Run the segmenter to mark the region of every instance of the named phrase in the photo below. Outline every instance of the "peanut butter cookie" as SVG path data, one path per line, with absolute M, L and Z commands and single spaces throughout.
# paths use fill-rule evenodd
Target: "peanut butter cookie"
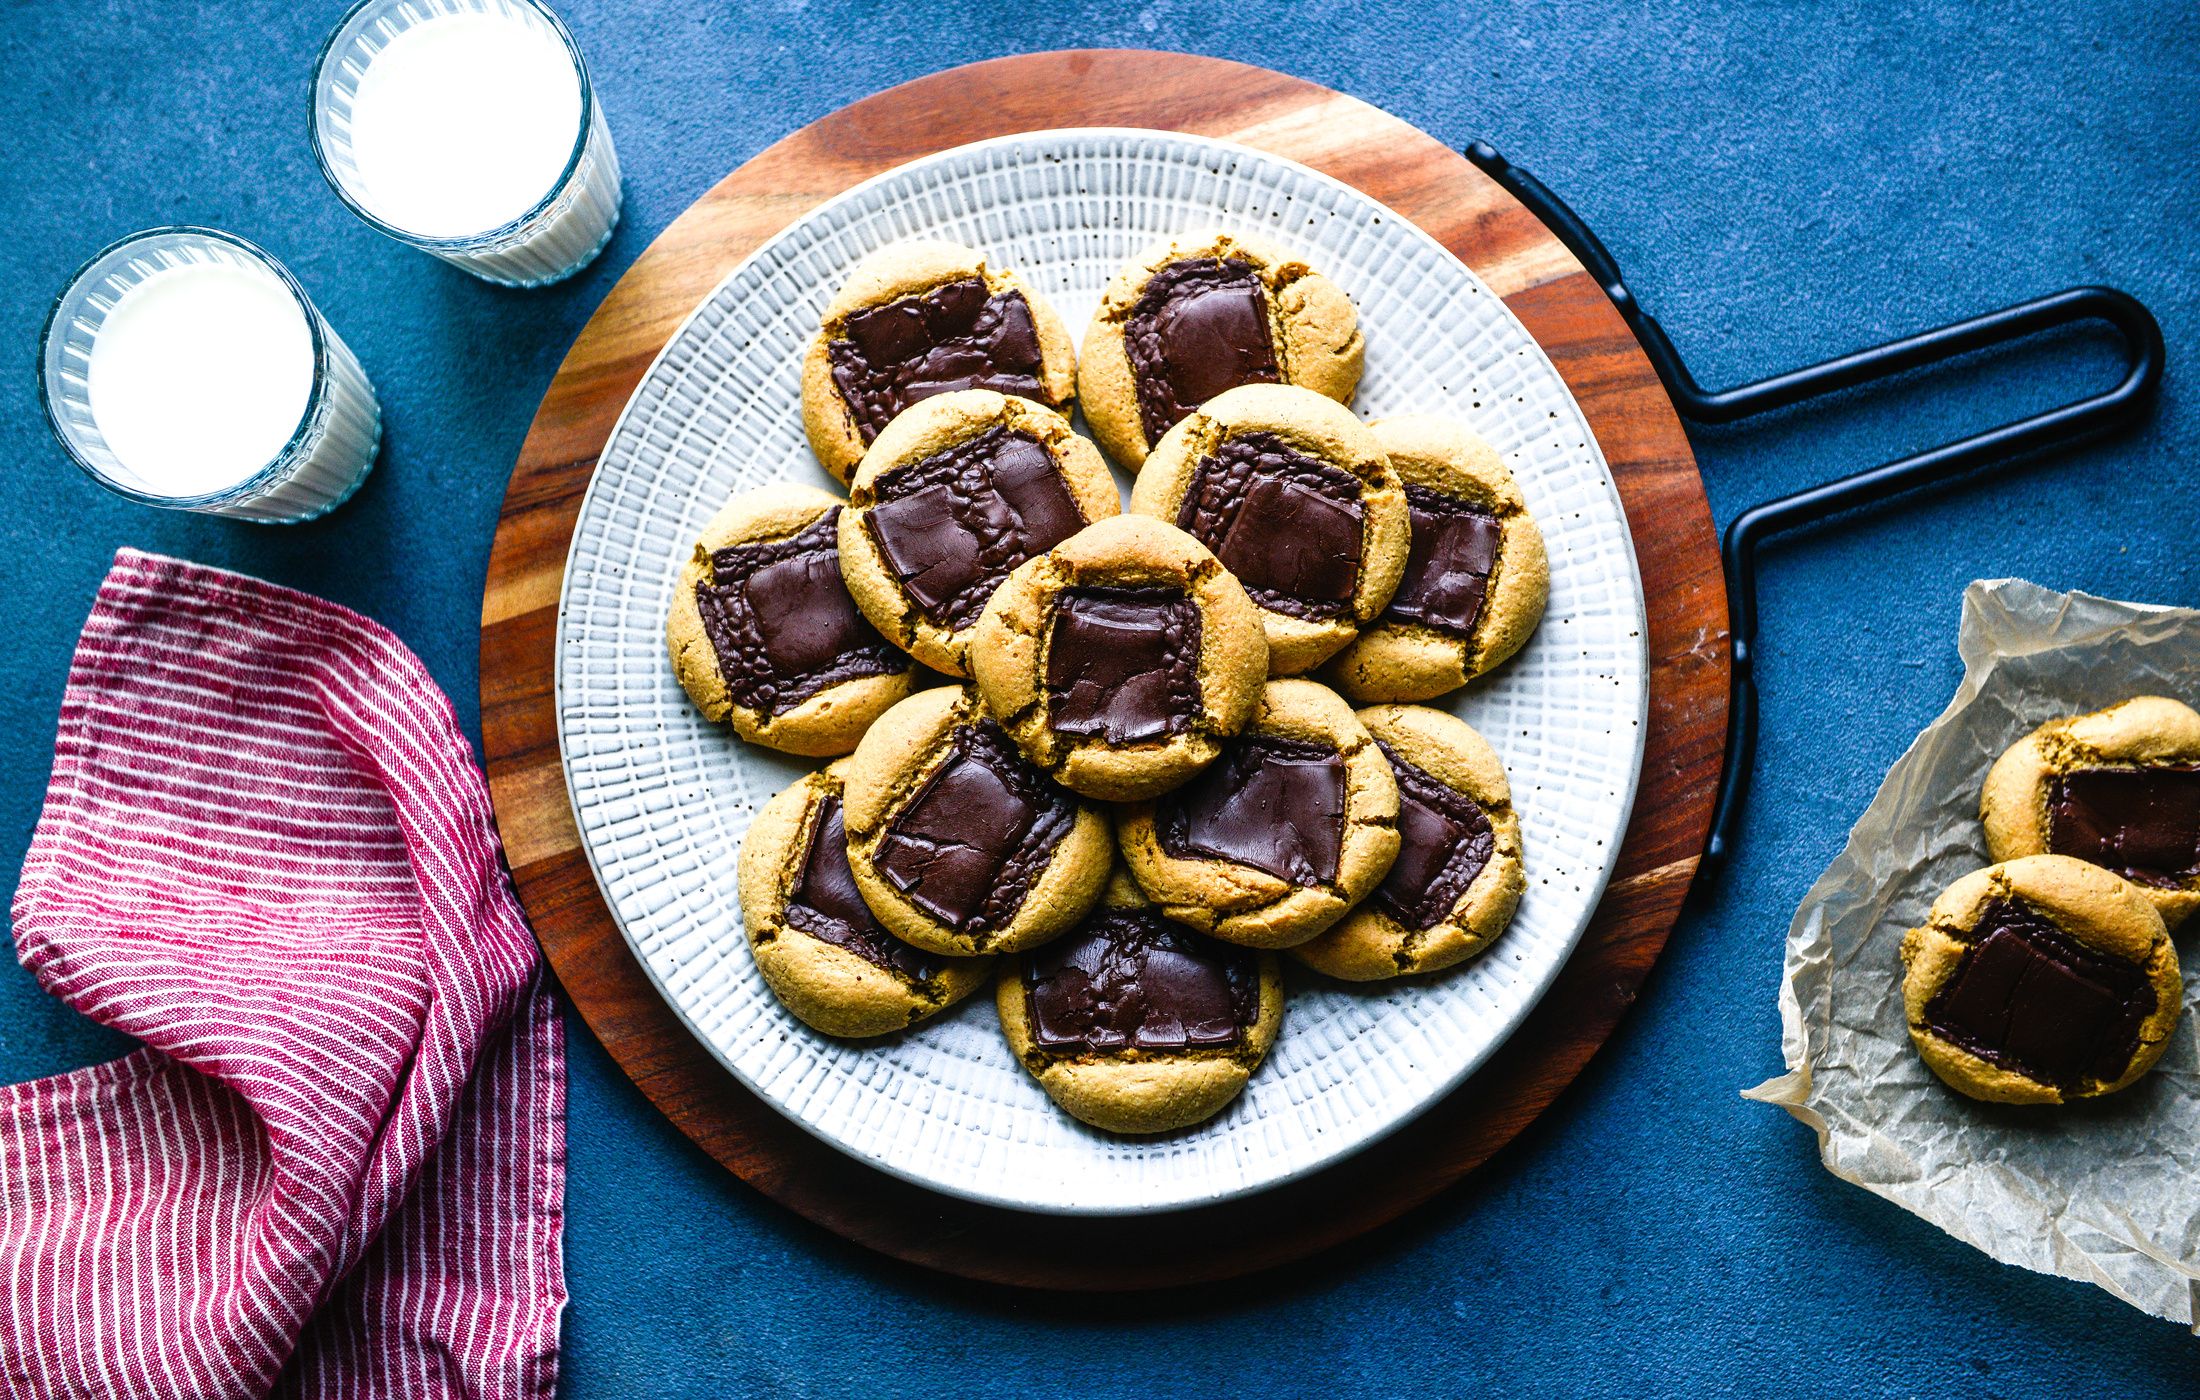
M 808 757 L 850 752 L 872 720 L 910 692 L 913 664 L 862 617 L 844 586 L 838 551 L 838 523 L 844 502 L 820 490 L 780 484 L 747 493 L 729 502 L 705 527 L 675 585 L 666 634 L 676 675 L 696 706 L 713 722 L 729 722 L 744 740 Z
M 846 853 L 842 787 L 849 760 L 844 759 L 787 787 L 759 812 L 744 838 L 739 863 L 739 892 L 747 939 L 766 983 L 796 1017 L 825 1034 L 848 1038 L 872 1037 L 903 1029 L 942 1011 L 983 985 L 992 971 L 990 958 L 944 958 L 913 947 L 887 933 L 861 898 Z
M 1250 726 L 1196 779 L 1155 802 L 1123 806 L 1117 812 L 1117 839 L 1132 877 L 1169 917 L 1230 942 L 1265 948 L 1289 947 L 1317 937 L 1377 887 L 1399 851 L 1399 791 L 1389 762 L 1347 704 L 1325 687 L 1305 680 L 1277 680 L 1264 686 L 1261 706 Z
M 1297 385 L 1341 403 L 1350 403 L 1361 375 L 1365 347 L 1352 303 L 1335 284 L 1305 263 L 1262 241 L 1230 232 L 1187 235 L 1147 249 L 1114 275 L 1085 336 L 1078 383 L 1088 424 L 1111 458 L 1136 470 L 1168 431 L 1202 404 L 1232 388 L 1256 383 Z
M 1472 727 L 1448 713 L 1417 706 L 1379 706 L 1357 712 L 1390 764 L 1399 788 L 1399 854 L 1372 895 L 1326 932 L 1289 950 L 1300 962 L 1332 976 L 1358 982 L 1435 971 L 1458 964 L 1486 949 L 1509 924 L 1525 888 L 1520 832 L 1503 766 L 1494 750 Z
M 2136 886 L 2099 867 L 2061 855 L 2036 855 L 1998 864 L 1958 880 L 1934 904 L 1926 924 L 1909 931 L 1902 945 L 1904 1005 L 1912 1040 L 1929 1069 L 1950 1086 L 1973 1098 L 2013 1104 L 2059 1103 L 2117 1092 L 2131 1085 L 2159 1060 L 2181 1012 L 2182 989 L 2178 959 L 2160 915 Z
M 1065 412 L 1075 395 L 1075 355 L 1067 330 L 1054 310 L 1014 272 L 993 265 L 972 249 L 944 242 L 915 241 L 887 246 L 860 262 L 829 304 L 803 365 L 802 407 L 805 430 L 818 460 L 838 481 L 849 482 L 864 451 L 902 410 L 933 395 L 975 388 L 1016 395 Z
M 967 657 L 980 697 L 1030 760 L 1074 792 L 1111 802 L 1149 798 L 1175 787 L 1206 766 L 1253 715 L 1267 671 L 1267 647 L 1258 611 L 1235 578 L 1198 541 L 1158 520 L 1129 514 L 1100 521 L 1018 568 L 996 592 L 972 635 Z
M 1401 484 L 1373 435 L 1348 410 L 1309 390 L 1282 385 L 1256 385 L 1229 390 L 1172 428 L 1142 468 L 1132 492 L 1131 511 L 1172 522 L 1208 547 L 1240 581 L 1262 612 L 1274 673 L 1289 675 L 1311 670 L 1343 647 L 1383 610 L 1404 571 L 1410 543 L 1407 503 Z

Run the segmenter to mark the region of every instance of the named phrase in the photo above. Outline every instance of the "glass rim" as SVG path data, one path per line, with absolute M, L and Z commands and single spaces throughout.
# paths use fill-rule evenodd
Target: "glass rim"
M 308 90 L 310 144 L 322 176 L 343 204 L 356 216 L 376 230 L 399 241 L 429 251 L 480 251 L 510 239 L 543 215 L 570 186 L 586 154 L 595 116 L 594 86 L 581 50 L 563 20 L 541 0 L 504 0 L 525 8 L 544 19 L 565 49 L 579 85 L 580 109 L 574 145 L 561 172 L 541 198 L 519 215 L 481 233 L 455 236 L 433 236 L 410 231 L 377 216 L 355 198 L 331 163 L 322 134 L 322 108 L 318 98 L 322 75 L 335 55 L 338 40 L 360 14 L 373 6 L 391 4 L 394 0 L 354 0 L 324 39 L 314 64 Z
M 311 435 L 327 392 L 330 356 L 323 320 L 300 282 L 279 259 L 244 237 L 208 226 L 182 224 L 147 227 L 115 239 L 83 261 L 72 273 L 48 309 L 38 338 L 37 375 L 40 402 L 50 433 L 76 465 L 105 489 L 144 504 L 182 509 L 225 504 L 261 493 L 287 469 Z M 266 463 L 233 486 L 194 495 L 169 495 L 145 491 L 115 479 L 86 456 L 54 410 L 54 392 L 47 373 L 49 353 L 62 311 L 98 264 L 135 245 L 170 236 L 198 237 L 232 247 L 271 272 L 291 294 L 305 320 L 313 348 L 313 376 L 298 424 L 282 447 Z M 85 400 L 89 409 L 89 375 Z

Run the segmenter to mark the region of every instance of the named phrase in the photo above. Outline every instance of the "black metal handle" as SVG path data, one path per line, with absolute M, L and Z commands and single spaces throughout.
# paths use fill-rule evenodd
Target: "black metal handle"
M 1558 196 L 1483 141 L 1469 145 L 1466 156 L 1548 225 L 1604 289 L 1637 337 L 1683 418 L 1706 424 L 1723 424 L 2081 321 L 2100 321 L 2118 333 L 2126 353 L 2126 372 L 2115 386 L 2066 404 L 1818 486 L 1749 506 L 1728 525 L 1721 544 L 1729 602 L 1732 688 L 1727 746 L 1709 842 L 1698 870 L 1698 884 L 1727 859 L 1753 769 L 1759 717 L 1752 654 L 1757 630 L 1756 547 L 1767 536 L 1969 471 L 2135 423 L 2149 408 L 2163 373 L 2165 352 L 2159 324 L 2143 304 L 2120 290 L 2096 286 L 2074 288 L 1733 388 L 1707 392 L 1694 380 L 1663 329 L 1634 299 L 1615 260 L 1590 228 Z

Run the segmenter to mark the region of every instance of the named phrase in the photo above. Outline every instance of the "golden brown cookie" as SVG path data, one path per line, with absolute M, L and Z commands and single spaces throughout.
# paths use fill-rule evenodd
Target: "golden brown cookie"
M 1259 613 L 1236 579 L 1195 539 L 1149 516 L 1125 515 L 1099 521 L 1013 573 L 997 591 L 973 634 L 967 656 L 980 696 L 1028 758 L 1074 792 L 1111 802 L 1151 798 L 1178 785 L 1207 765 L 1252 716 L 1267 672 L 1267 648 Z
M 1170 429 L 1205 402 L 1236 386 L 1257 383 L 1294 384 L 1340 403 L 1349 403 L 1360 379 L 1364 348 L 1355 310 L 1341 289 L 1306 263 L 1259 239 L 1219 232 L 1188 235 L 1148 248 L 1115 274 L 1085 335 L 1078 385 L 1088 425 L 1111 458 L 1135 470 Z
M 739 892 L 747 938 L 765 982 L 796 1017 L 825 1034 L 855 1039 L 905 1029 L 949 1007 L 984 984 L 991 972 L 991 958 L 945 958 L 912 947 L 886 932 L 865 904 L 854 881 L 844 842 L 843 781 L 850 759 L 796 781 L 761 808 L 744 838 L 739 861 Z
M 889 932 L 920 949 L 952 957 L 1016 951 L 1044 942 L 1073 925 L 1097 900 L 1113 860 L 1108 822 L 1101 809 L 1064 791 L 1027 763 L 968 688 L 943 687 L 917 692 L 875 722 L 845 770 L 845 818 L 849 859 L 860 894 Z
M 1117 809 L 1117 840 L 1133 878 L 1170 917 L 1224 940 L 1260 948 L 1282 948 L 1309 941 L 1377 887 L 1399 851 L 1399 791 L 1389 763 L 1346 703 L 1325 687 L 1301 679 L 1269 681 L 1253 723 L 1199 777 L 1157 801 Z
M 1402 579 L 1381 615 L 1325 668 L 1324 677 L 1350 699 L 1363 702 L 1428 700 L 1457 688 L 1516 654 L 1534 630 L 1548 601 L 1549 578 L 1545 544 L 1512 476 L 1490 444 L 1461 424 L 1424 414 L 1379 419 L 1368 427 L 1404 484 L 1411 525 L 1411 548 Z
M 1328 931 L 1289 950 L 1299 961 L 1329 975 L 1355 982 L 1447 969 L 1486 949 L 1511 921 L 1525 887 L 1520 831 L 1503 766 L 1494 750 L 1472 727 L 1450 714 L 1418 706 L 1378 706 L 1357 713 L 1389 761 L 1399 789 L 1399 854 L 1375 892 Z
M 1142 468 L 1133 489 L 1130 510 L 1174 523 L 1216 554 L 1261 609 L 1275 674 L 1297 674 L 1314 668 L 1348 643 L 1383 610 L 1404 571 L 1410 542 L 1406 497 L 1373 434 L 1347 410 L 1311 391 L 1277 384 L 1230 389 L 1172 428 Z
M 2049 720 L 2005 752 L 1990 771 L 1982 793 L 1981 810 L 1990 853 L 1998 862 L 2045 852 L 2071 856 L 2108 868 L 2136 884 L 2174 929 L 2200 907 L 2200 713 L 2173 699 L 2144 695 L 2094 713 Z
M 2058 1103 L 2117 1092 L 2133 1083 L 2159 1060 L 2182 1010 L 2179 962 L 2159 913 L 2135 886 L 2106 870 L 2066 856 L 2038 854 L 1995 865 L 1958 880 L 1934 903 L 1926 924 L 1909 931 L 1902 944 L 1904 1006 L 1912 1040 L 1928 1067 L 1948 1085 L 1973 1098 L 2005 1103 Z
M 808 757 L 850 752 L 873 719 L 909 693 L 914 666 L 862 617 L 843 584 L 838 552 L 838 521 L 844 502 L 820 490 L 779 484 L 743 494 L 731 501 L 706 525 L 676 583 L 666 634 L 676 675 L 695 704 L 712 722 L 729 722 L 744 740 Z
M 1013 394 L 1065 412 L 1075 396 L 1075 355 L 1067 330 L 1054 310 L 1014 272 L 994 265 L 974 250 L 945 242 L 913 241 L 888 246 L 862 259 L 830 302 L 803 365 L 802 410 L 806 434 L 821 464 L 842 483 L 849 482 L 864 451 L 902 410 L 934 395 L 975 388 Z
M 1101 455 L 1061 415 L 1019 398 L 974 389 L 930 398 L 901 415 L 866 453 L 851 486 L 851 502 L 839 519 L 839 547 L 848 589 L 863 613 L 882 634 L 933 668 L 958 677 L 968 675 L 963 652 L 988 599 L 1014 568 L 1059 544 L 1093 521 L 1119 514 L 1121 496 Z
M 1208 1120 L 1237 1096 L 1270 1049 L 1280 1030 L 1285 1002 L 1276 956 L 1214 941 L 1162 916 L 1119 869 L 1101 903 L 1078 927 L 1054 943 L 1011 960 L 996 986 L 996 1003 L 1004 1035 L 1013 1053 L 1060 1107 L 1085 1123 L 1113 1132 L 1150 1135 Z

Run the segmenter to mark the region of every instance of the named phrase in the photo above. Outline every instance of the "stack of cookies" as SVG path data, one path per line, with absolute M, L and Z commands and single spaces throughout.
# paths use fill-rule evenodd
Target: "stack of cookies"
M 826 1035 L 863 1038 L 908 1029 L 995 979 L 1000 1028 L 1019 1060 L 1059 1105 L 1086 1123 L 1118 1132 L 1162 1132 L 1208 1119 L 1243 1089 L 1283 1027 L 1281 952 L 1326 975 L 1360 982 L 1441 971 L 1485 949 L 1509 923 L 1525 884 L 1519 826 L 1500 759 L 1467 724 L 1417 703 L 1451 692 L 1515 654 L 1540 619 L 1549 585 L 1542 537 L 1498 454 L 1463 425 L 1415 415 L 1364 423 L 1350 411 L 1365 346 L 1351 300 L 1321 272 L 1255 239 L 1222 233 L 1173 239 L 1118 271 L 1076 353 L 1058 315 L 1015 274 L 952 244 L 897 244 L 864 261 L 830 302 L 803 368 L 803 418 L 813 451 L 847 496 L 786 484 L 735 498 L 704 529 L 677 585 L 667 635 L 679 681 L 704 713 L 754 744 L 835 761 L 776 796 L 755 818 L 740 854 L 741 912 L 761 973 L 792 1013 Z M 1126 511 L 1109 460 L 1135 479 Z M 1098 446 L 1072 428 L 1078 406 Z

